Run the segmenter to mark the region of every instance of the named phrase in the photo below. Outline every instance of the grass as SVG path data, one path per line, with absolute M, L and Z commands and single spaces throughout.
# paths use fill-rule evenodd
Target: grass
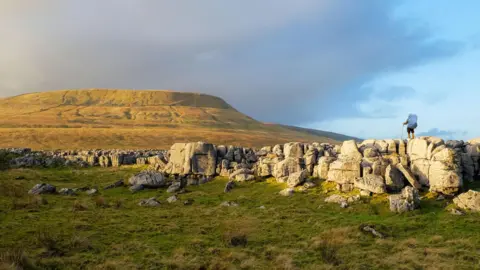
M 370 202 L 354 204 L 343 210 L 338 205 L 323 203 L 325 197 L 335 192 L 322 182 L 307 193 L 296 193 L 291 197 L 283 197 L 276 194 L 285 187 L 271 181 L 238 184 L 229 194 L 222 193 L 228 179 L 218 178 L 206 184 L 189 188 L 187 193 L 178 195 L 180 199 L 171 205 L 165 201 L 170 195 L 163 189 L 142 191 L 132 195 L 126 186 L 105 191 L 100 188 L 121 179 L 125 179 L 144 168 L 133 166 L 116 168 L 55 169 L 18 169 L 5 171 L 0 174 L 0 268 L 47 269 L 474 269 L 479 268 L 480 254 L 477 248 L 480 244 L 480 215 L 472 213 L 464 216 L 453 216 L 444 209 L 447 203 L 433 198 L 423 200 L 421 209 L 401 215 L 389 212 L 385 196 L 375 196 Z M 34 197 L 26 195 L 29 188 L 42 181 L 61 187 L 99 186 L 100 195 L 88 196 L 80 192 L 78 196 L 43 195 Z M 155 196 L 162 204 L 157 207 L 139 207 L 138 201 Z M 367 223 L 387 237 L 379 239 L 360 229 Z M 237 207 L 219 206 L 224 200 L 239 203 Z M 182 205 L 186 199 L 193 199 L 193 205 Z M 23 176 L 22 180 L 14 179 Z

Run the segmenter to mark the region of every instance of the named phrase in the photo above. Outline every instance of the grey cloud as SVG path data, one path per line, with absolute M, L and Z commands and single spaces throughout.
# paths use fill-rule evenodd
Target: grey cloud
M 445 139 L 453 139 L 459 135 L 461 135 L 464 137 L 469 133 L 466 131 L 457 131 L 447 130 L 443 130 L 436 128 L 432 128 L 434 129 L 431 129 L 426 132 L 422 132 L 417 135 L 422 136 L 432 136 L 439 137 Z
M 392 20 L 389 16 L 398 1 L 318 1 L 314 0 L 286 1 L 225 1 L 221 0 L 203 1 L 148 1 L 104 0 L 69 1 L 43 0 L 42 8 L 32 9 L 16 6 L 20 1 L 7 0 L 10 6 L 0 17 L 0 58 L 7 60 L 0 63 L 0 94 L 5 96 L 27 92 L 69 88 L 96 88 L 163 89 L 201 92 L 218 95 L 243 112 L 260 120 L 290 124 L 300 124 L 362 114 L 353 105 L 371 96 L 370 90 L 358 87 L 378 73 L 400 69 L 453 55 L 461 49 L 460 44 L 443 40 L 431 41 L 430 33 L 422 29 L 416 32 L 407 29 L 408 22 Z

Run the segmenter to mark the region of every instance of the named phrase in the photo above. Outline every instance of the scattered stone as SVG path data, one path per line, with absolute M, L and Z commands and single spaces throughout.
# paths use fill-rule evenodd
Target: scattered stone
M 454 215 L 461 216 L 466 214 L 464 212 L 460 210 L 455 208 L 451 208 L 450 211 L 451 214 Z
M 187 199 L 186 202 L 185 200 L 183 204 L 185 205 L 189 205 L 193 204 L 194 200 L 192 199 Z
M 122 180 L 124 179 L 120 180 L 105 187 L 104 190 L 106 190 L 118 187 L 124 186 L 124 180 Z
M 362 228 L 363 231 L 371 233 L 374 237 L 383 238 L 384 238 L 383 234 L 380 233 L 370 226 L 367 225 Z
M 98 190 L 94 188 L 91 189 L 87 191 L 86 190 L 86 194 L 91 196 L 94 195 L 98 194 Z
M 341 204 L 342 202 L 346 202 L 346 198 L 342 196 L 337 194 L 334 194 L 330 196 L 325 199 L 324 201 L 328 203 L 334 203 Z
M 458 207 L 464 210 L 468 210 L 476 212 L 480 211 L 480 192 L 472 190 L 470 190 L 466 192 L 459 195 L 453 199 L 453 203 Z
M 349 206 L 347 202 L 346 201 L 342 201 L 340 204 L 340 207 L 343 208 L 347 208 Z
M 360 196 L 369 197 L 371 196 L 371 192 L 366 190 L 360 190 Z
M 316 185 L 315 183 L 311 182 L 307 182 L 302 186 L 306 189 L 309 189 L 315 187 Z
M 160 202 L 154 197 L 152 197 L 148 199 L 141 200 L 138 205 L 141 206 L 147 206 L 152 207 L 159 206 L 160 204 Z
M 220 206 L 233 207 L 237 207 L 238 205 L 237 203 L 228 201 L 225 201 L 221 203 Z
M 178 201 L 178 197 L 176 195 L 172 195 L 174 196 L 169 196 L 171 197 L 167 198 L 167 202 L 169 203 L 173 203 L 177 201 Z
M 410 186 L 408 186 L 403 189 L 401 194 L 394 195 L 390 195 L 389 198 L 390 205 L 390 209 L 392 212 L 403 213 L 409 211 L 413 211 L 413 210 L 418 208 L 420 203 L 420 198 L 418 192 L 418 190 Z
M 279 192 L 280 195 L 285 196 L 292 196 L 294 192 L 294 189 L 292 188 L 287 188 Z
M 133 186 L 138 185 L 142 185 L 146 188 L 157 188 L 166 186 L 167 183 L 165 178 L 163 174 L 159 172 L 150 170 L 146 170 L 139 173 L 133 176 L 129 179 L 129 184 Z
M 235 186 L 235 182 L 232 180 L 230 180 L 230 182 L 229 180 L 225 186 L 224 192 L 227 193 L 231 191 Z
M 441 201 L 445 200 L 445 196 L 441 194 L 436 198 L 436 201 Z
M 180 191 L 182 189 L 181 184 L 182 183 L 178 181 L 173 183 L 168 187 L 167 192 L 168 193 L 174 193 Z
M 67 188 L 63 188 L 61 189 L 60 189 L 58 193 L 61 195 L 73 196 L 76 195 L 75 191 L 73 189 Z
M 19 176 L 15 177 L 15 180 L 23 180 L 26 178 L 23 176 Z
M 75 192 L 82 192 L 90 190 L 92 188 L 85 186 L 87 187 L 75 188 L 72 190 Z
M 266 209 L 266 207 L 262 205 L 262 206 L 259 207 L 259 209 Z
M 52 185 L 45 183 L 41 183 L 43 184 L 37 184 L 27 193 L 36 195 L 41 194 L 52 194 L 56 192 L 56 187 Z
M 129 188 L 129 190 L 133 193 L 140 191 L 144 189 L 144 186 L 140 184 L 138 185 L 134 185 Z

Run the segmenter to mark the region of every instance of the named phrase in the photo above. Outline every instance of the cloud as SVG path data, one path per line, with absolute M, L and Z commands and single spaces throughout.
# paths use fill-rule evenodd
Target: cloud
M 441 130 L 437 128 L 432 128 L 434 129 L 431 129 L 426 132 L 419 133 L 418 136 L 432 136 L 439 137 L 445 139 L 453 139 L 459 135 L 460 135 L 464 137 L 469 133 L 466 131 L 459 131 L 445 130 Z
M 460 43 L 442 40 L 432 40 L 431 33 L 424 29 L 412 29 L 405 20 L 394 19 L 391 15 L 399 2 L 378 0 L 364 1 L 313 0 L 279 1 L 270 0 L 260 1 L 251 0 L 239 1 L 208 0 L 162 1 L 92 0 L 78 1 L 38 0 L 34 9 L 20 0 L 4 0 L 0 5 L 0 94 L 4 96 L 27 92 L 71 88 L 96 88 L 168 89 L 209 93 L 222 97 L 238 109 L 260 120 L 290 124 L 302 124 L 365 114 L 354 104 L 369 99 L 372 90 L 361 85 L 384 72 L 399 70 L 456 54 L 462 48 Z M 383 115 L 387 112 L 379 110 L 368 113 L 372 115 Z

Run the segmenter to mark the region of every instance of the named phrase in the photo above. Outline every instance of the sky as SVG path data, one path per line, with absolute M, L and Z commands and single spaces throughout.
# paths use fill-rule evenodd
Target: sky
M 480 69 L 480 17 L 474 13 L 480 9 L 480 1 L 470 0 L 455 1 L 445 0 L 262 0 L 225 1 L 221 0 L 102 0 L 35 0 L 0 0 L 0 97 L 50 90 L 86 88 L 163 89 L 206 93 L 221 97 L 240 111 L 261 121 L 287 124 L 336 132 L 363 138 L 398 138 L 406 135 L 402 125 L 410 112 L 418 115 L 417 135 L 433 135 L 448 139 L 468 139 L 480 136 L 479 113 L 475 106 L 480 99 L 480 78 L 477 74 Z

